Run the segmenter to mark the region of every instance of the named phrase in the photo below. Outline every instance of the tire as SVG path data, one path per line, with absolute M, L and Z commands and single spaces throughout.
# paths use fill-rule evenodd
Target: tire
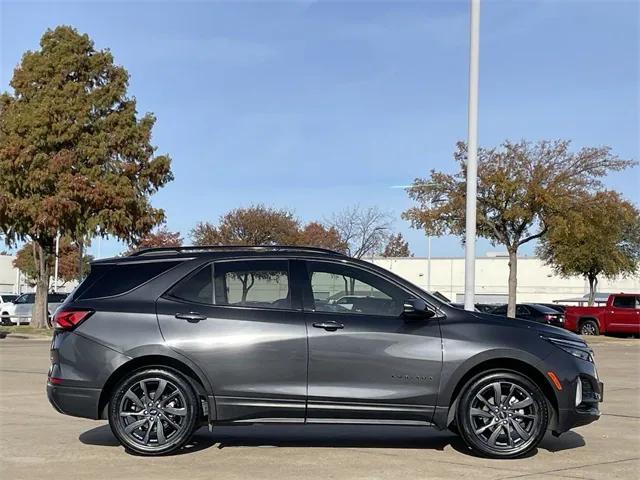
M 600 332 L 598 325 L 596 321 L 591 319 L 587 319 L 580 322 L 579 333 L 582 335 L 586 335 L 599 336 Z
M 491 458 L 515 458 L 525 455 L 537 446 L 544 436 L 549 422 L 548 404 L 543 392 L 529 379 L 515 371 L 493 371 L 480 374 L 469 381 L 462 390 L 456 414 L 456 421 L 462 438 L 471 449 L 480 455 Z M 496 393 L 500 393 L 500 400 L 496 403 Z
M 189 441 L 197 425 L 199 414 L 198 399 L 188 382 L 178 373 L 168 369 L 152 368 L 135 372 L 121 381 L 111 395 L 109 406 L 109 424 L 114 434 L 125 448 L 129 451 L 148 456 L 166 455 L 177 451 Z M 159 394 L 159 400 L 155 399 Z

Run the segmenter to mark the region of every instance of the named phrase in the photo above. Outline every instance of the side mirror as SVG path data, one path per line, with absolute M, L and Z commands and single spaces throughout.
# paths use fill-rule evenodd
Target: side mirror
M 408 319 L 425 319 L 433 317 L 436 313 L 430 309 L 429 309 L 425 301 L 421 299 L 409 299 L 404 302 L 403 309 L 403 316 Z

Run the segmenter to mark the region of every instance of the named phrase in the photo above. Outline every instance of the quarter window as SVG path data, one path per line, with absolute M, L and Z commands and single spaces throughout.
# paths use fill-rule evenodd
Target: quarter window
M 397 317 L 401 314 L 404 302 L 409 296 L 404 291 L 376 275 L 366 271 L 342 265 L 322 262 L 308 262 L 308 269 L 313 299 L 313 310 L 317 312 L 375 315 Z
M 213 285 L 212 266 L 209 264 L 193 274 L 185 278 L 174 287 L 170 293 L 171 296 L 187 301 L 199 303 L 212 304 L 214 299 Z

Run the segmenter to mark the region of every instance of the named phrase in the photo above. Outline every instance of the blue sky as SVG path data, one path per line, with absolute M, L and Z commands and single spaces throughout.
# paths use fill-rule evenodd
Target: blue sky
M 185 235 L 199 220 L 215 220 L 230 208 L 258 203 L 294 210 L 302 220 L 322 219 L 350 204 L 378 205 L 396 216 L 394 228 L 406 235 L 415 254 L 426 255 L 425 233 L 413 230 L 399 216 L 411 204 L 404 191 L 388 187 L 407 183 L 433 168 L 448 171 L 455 168 L 452 158 L 455 141 L 466 138 L 468 35 L 468 5 L 466 1 L 429 2 L 333 2 L 315 1 L 267 2 L 57 2 L 1 1 L 0 89 L 7 90 L 12 71 L 26 49 L 35 49 L 45 29 L 69 23 L 94 39 L 97 48 L 110 48 L 118 62 L 130 72 L 130 93 L 137 98 L 139 112 L 153 111 L 158 118 L 153 140 L 159 152 L 171 154 L 176 179 L 153 198 L 153 203 L 167 211 L 168 227 Z M 620 157 L 640 159 L 639 34 L 640 2 L 632 1 L 483 1 L 481 27 L 479 136 L 481 145 L 492 146 L 506 139 L 569 138 L 576 147 L 609 144 Z M 606 183 L 638 203 L 639 168 L 609 177 Z M 462 249 L 457 239 L 441 238 L 433 241 L 434 256 L 461 255 Z M 102 256 L 120 252 L 116 242 L 102 241 Z M 478 255 L 495 248 L 480 240 Z

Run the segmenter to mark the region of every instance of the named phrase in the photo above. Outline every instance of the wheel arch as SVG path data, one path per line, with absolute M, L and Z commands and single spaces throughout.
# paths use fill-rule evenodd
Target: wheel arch
M 604 333 L 603 327 L 603 323 L 600 321 L 598 317 L 594 316 L 582 316 L 577 319 L 576 327 L 579 333 L 582 324 L 588 321 L 594 321 L 596 324 L 598 328 L 600 333 Z
M 434 419 L 435 423 L 441 428 L 446 428 L 453 422 L 458 401 L 463 388 L 472 378 L 481 373 L 491 370 L 497 370 L 512 371 L 524 375 L 537 385 L 549 402 L 550 410 L 552 414 L 549 423 L 550 427 L 554 425 L 558 417 L 559 402 L 556 394 L 550 381 L 540 370 L 530 363 L 521 359 L 510 357 L 499 357 L 481 361 L 466 369 L 457 379 L 451 390 L 451 395 L 446 400 L 446 416 L 442 416 Z
M 142 369 L 153 368 L 163 368 L 168 369 L 183 375 L 199 397 L 203 397 L 207 400 L 209 418 L 215 418 L 215 406 L 209 382 L 193 368 L 185 362 L 171 356 L 156 353 L 152 353 L 135 357 L 119 366 L 116 370 L 113 371 L 106 381 L 102 389 L 98 405 L 98 412 L 99 418 L 103 419 L 107 418 L 107 409 L 111 395 L 114 389 L 122 379 L 131 374 Z

